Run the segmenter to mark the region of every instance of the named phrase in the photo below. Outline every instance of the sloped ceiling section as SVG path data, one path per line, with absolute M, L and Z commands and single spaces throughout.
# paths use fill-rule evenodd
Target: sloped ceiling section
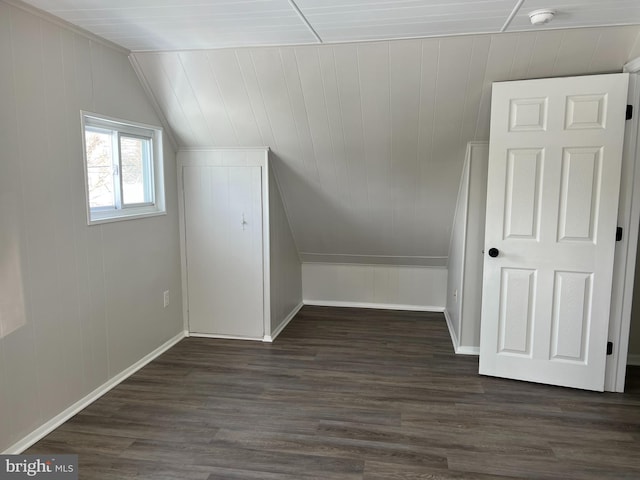
M 181 148 L 271 146 L 275 157 L 274 165 L 297 246 L 303 261 L 445 265 L 461 170 L 467 141 L 488 139 L 491 83 L 495 81 L 618 71 L 627 60 L 640 54 L 639 26 L 630 26 L 376 42 L 370 43 L 268 48 L 254 48 L 133 54 L 133 61 L 157 101 Z

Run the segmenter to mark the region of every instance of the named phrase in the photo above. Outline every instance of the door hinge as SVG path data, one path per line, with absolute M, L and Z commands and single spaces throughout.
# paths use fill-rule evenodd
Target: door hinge
M 633 105 L 627 105 L 626 110 L 626 120 L 628 120 L 632 119 L 633 115 Z
M 609 342 L 611 341 L 607 342 L 607 355 L 612 355 L 613 351 L 613 342 Z
M 621 227 L 617 227 L 616 232 L 616 241 L 621 241 L 623 237 L 623 228 Z

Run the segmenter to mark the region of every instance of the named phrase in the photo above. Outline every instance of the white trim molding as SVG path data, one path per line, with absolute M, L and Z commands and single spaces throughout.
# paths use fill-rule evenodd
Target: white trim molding
M 277 337 L 286 327 L 297 314 L 305 304 L 301 301 L 287 316 L 270 335 L 265 335 L 263 341 L 270 343 L 274 341 Z
M 470 346 L 459 346 L 455 353 L 459 355 L 478 356 L 480 355 L 480 347 Z
M 636 58 L 626 63 L 623 67 L 623 72 L 630 73 L 636 73 L 640 72 L 640 57 L 636 57 Z
M 113 377 L 84 397 L 73 404 L 4 451 L 3 454 L 19 454 L 40 440 L 75 415 L 121 383 L 142 368 L 171 348 L 187 336 L 187 331 L 182 331 L 132 365 Z
M 333 301 L 311 300 L 305 300 L 303 300 L 303 305 L 353 308 L 362 308 L 373 309 L 392 310 L 415 311 L 433 312 L 440 313 L 445 311 L 444 307 L 438 306 L 407 305 L 403 304 L 372 303 L 364 302 Z
M 189 337 L 202 338 L 220 339 L 227 340 L 237 340 L 258 341 L 266 341 L 264 336 L 262 337 L 246 337 L 230 335 L 216 334 L 189 332 Z
M 436 256 L 405 256 L 383 255 L 367 255 L 326 253 L 298 252 L 303 263 L 314 263 L 344 265 L 390 266 L 397 267 L 447 267 L 448 257 Z
M 480 352 L 480 348 L 477 346 L 463 346 L 459 345 L 459 340 L 453 328 L 452 320 L 448 312 L 445 308 L 444 314 L 455 354 L 460 355 L 464 355 L 479 356 Z
M 457 336 L 456 332 L 453 326 L 453 322 L 449 313 L 445 307 L 444 314 L 446 322 L 452 343 L 453 349 L 456 354 L 459 347 L 459 340 Z

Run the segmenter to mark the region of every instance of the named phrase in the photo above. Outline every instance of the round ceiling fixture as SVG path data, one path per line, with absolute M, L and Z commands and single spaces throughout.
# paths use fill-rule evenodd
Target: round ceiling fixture
M 535 25 L 542 25 L 547 23 L 551 21 L 556 13 L 555 10 L 547 9 L 541 9 L 530 12 L 528 15 L 532 24 Z

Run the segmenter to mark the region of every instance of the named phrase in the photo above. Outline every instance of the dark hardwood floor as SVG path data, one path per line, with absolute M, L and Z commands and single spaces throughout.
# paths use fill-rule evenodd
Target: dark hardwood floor
M 632 367 L 628 374 L 628 394 L 595 393 L 479 376 L 476 357 L 455 356 L 442 314 L 314 307 L 305 307 L 273 344 L 187 338 L 32 447 L 27 453 L 79 453 L 81 479 L 90 479 L 324 479 L 488 479 L 493 478 L 600 479 L 640 479 L 640 370 Z

